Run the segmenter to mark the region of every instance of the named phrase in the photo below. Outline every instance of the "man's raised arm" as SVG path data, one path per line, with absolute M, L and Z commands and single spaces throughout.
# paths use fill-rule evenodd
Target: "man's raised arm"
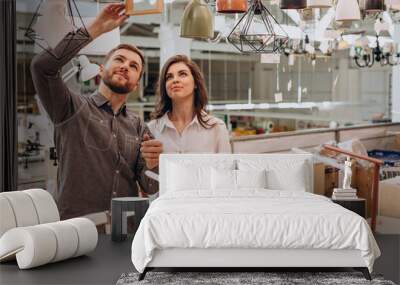
M 75 112 L 80 101 L 78 98 L 73 98 L 73 95 L 66 86 L 61 77 L 61 69 L 66 64 L 85 46 L 102 34 L 110 31 L 121 25 L 129 16 L 122 14 L 125 7 L 125 4 L 111 4 L 104 8 L 87 29 L 88 35 L 84 29 L 79 29 L 66 35 L 57 45 L 52 51 L 56 57 L 45 51 L 34 57 L 31 64 L 31 71 L 34 85 L 43 105 L 53 122 L 57 124 L 69 118 Z

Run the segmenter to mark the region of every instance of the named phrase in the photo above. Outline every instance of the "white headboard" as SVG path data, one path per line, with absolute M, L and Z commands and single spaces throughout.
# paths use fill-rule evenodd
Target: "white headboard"
M 264 161 L 272 165 L 282 162 L 285 164 L 304 162 L 304 167 L 306 191 L 313 193 L 313 160 L 311 154 L 161 154 L 159 168 L 159 194 L 162 195 L 167 191 L 166 185 L 169 178 L 168 175 L 168 169 L 172 163 L 188 165 L 186 167 L 195 166 L 212 166 L 224 164 L 236 165 L 238 161 L 250 162 L 253 161 Z M 286 171 L 290 171 L 289 167 Z

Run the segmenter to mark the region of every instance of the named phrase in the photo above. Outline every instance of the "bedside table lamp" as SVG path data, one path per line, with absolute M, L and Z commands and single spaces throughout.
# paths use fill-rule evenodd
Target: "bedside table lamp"
M 375 231 L 376 227 L 376 222 L 378 203 L 379 181 L 379 176 L 380 166 L 383 165 L 383 161 L 377 159 L 347 151 L 346 150 L 329 145 L 322 146 L 326 149 L 337 153 L 344 154 L 350 157 L 367 161 L 373 163 L 374 167 L 373 177 L 372 178 L 373 182 L 372 191 L 372 198 L 371 221 L 371 228 L 373 232 Z

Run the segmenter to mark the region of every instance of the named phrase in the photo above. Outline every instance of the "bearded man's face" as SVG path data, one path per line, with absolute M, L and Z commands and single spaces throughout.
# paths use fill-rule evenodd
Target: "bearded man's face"
M 127 49 L 117 49 L 108 60 L 104 66 L 102 66 L 100 74 L 105 85 L 111 89 L 114 93 L 121 94 L 125 94 L 129 93 L 133 91 L 137 88 L 139 81 L 142 68 L 142 63 L 140 56 L 136 53 Z

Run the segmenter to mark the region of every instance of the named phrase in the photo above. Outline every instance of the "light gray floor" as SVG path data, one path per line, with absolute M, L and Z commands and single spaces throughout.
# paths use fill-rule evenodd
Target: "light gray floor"
M 111 236 L 99 235 L 99 243 L 95 251 L 87 256 L 80 257 L 28 270 L 19 270 L 15 262 L 9 262 L 0 265 L 0 285 L 17 284 L 115 284 L 119 277 L 122 273 L 134 271 L 130 256 L 131 239 L 124 242 L 118 243 L 111 242 Z M 383 274 L 386 279 L 391 280 L 398 284 L 400 283 L 400 235 L 377 235 L 376 238 L 383 255 L 376 261 L 375 265 L 374 272 Z

